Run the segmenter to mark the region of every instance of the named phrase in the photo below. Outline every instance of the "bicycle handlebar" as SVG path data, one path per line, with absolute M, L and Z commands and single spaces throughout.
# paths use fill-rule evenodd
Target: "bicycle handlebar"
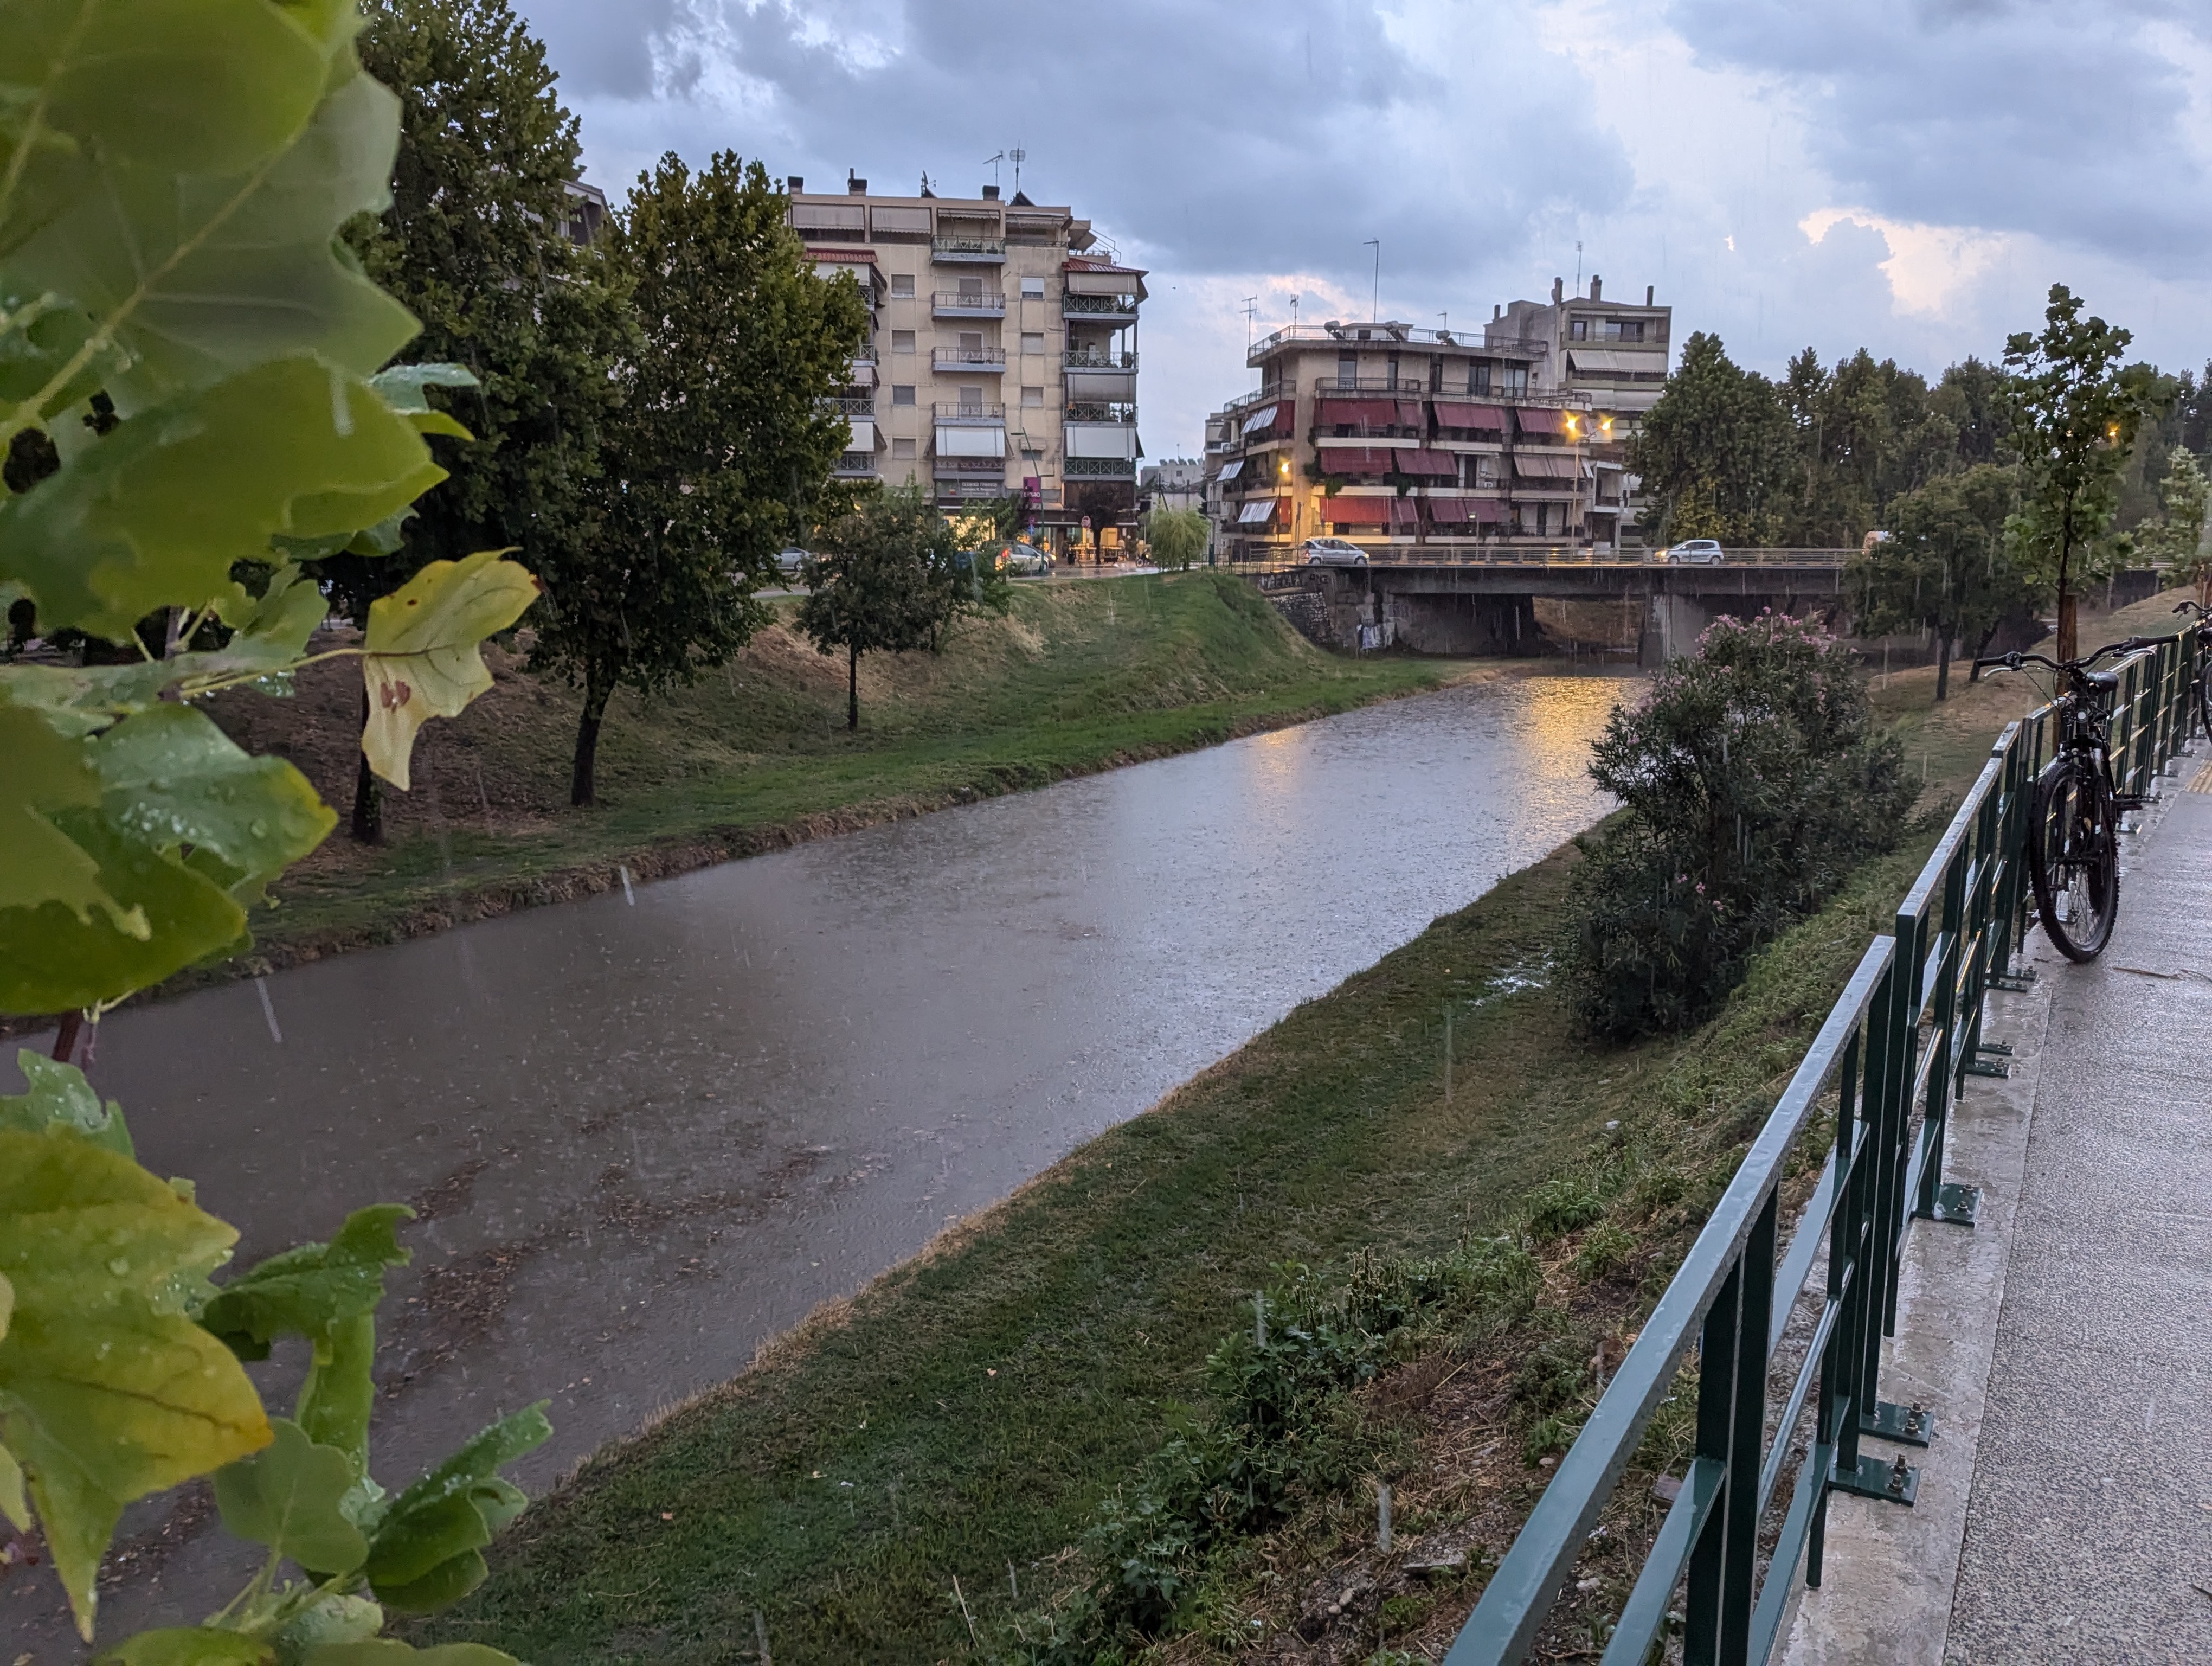
M 1978 658 L 1973 662 L 1976 670 L 2018 670 L 2029 664 L 2038 665 L 2055 673 L 2085 672 L 2103 656 L 2158 645 L 2162 639 L 2130 638 L 2106 645 L 2071 662 L 2062 662 L 2041 654 L 2015 651 L 1991 658 Z
M 2212 610 L 2197 602 L 2185 599 L 2172 610 L 2174 614 L 2193 613 L 2201 619 L 2212 618 Z

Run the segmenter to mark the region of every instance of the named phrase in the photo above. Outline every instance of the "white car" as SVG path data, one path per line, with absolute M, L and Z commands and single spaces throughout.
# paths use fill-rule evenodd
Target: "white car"
M 1323 537 L 1307 539 L 1301 549 L 1305 564 L 1315 566 L 1341 566 L 1361 567 L 1369 564 L 1367 553 L 1344 539 Z
M 1711 539 L 1689 539 L 1670 547 L 1662 553 L 1662 559 L 1669 562 L 1692 564 L 1722 564 L 1725 559 L 1723 549 L 1717 541 Z
M 798 577 L 810 556 L 808 552 L 794 546 L 785 548 L 780 551 L 776 559 L 779 570 L 787 579 Z
M 1000 570 L 1017 575 L 1048 575 L 1054 570 L 1054 562 L 1049 554 L 1025 542 L 1017 541 L 1003 546 L 1000 557 Z

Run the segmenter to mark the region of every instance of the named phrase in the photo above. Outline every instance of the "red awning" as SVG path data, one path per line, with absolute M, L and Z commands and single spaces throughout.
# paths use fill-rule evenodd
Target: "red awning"
M 1395 466 L 1401 475 L 1456 479 L 1458 473 L 1457 459 L 1450 454 L 1423 449 L 1400 449 L 1394 453 Z
M 1543 408 L 1516 407 L 1516 415 L 1520 431 L 1525 434 L 1558 434 L 1563 431 L 1562 413 L 1555 409 Z
M 1389 501 L 1391 508 L 1391 524 L 1395 528 L 1417 529 L 1420 520 L 1418 501 L 1411 498 L 1394 498 Z
M 1389 428 L 1402 422 L 1417 425 L 1419 420 L 1418 412 L 1409 420 L 1400 414 L 1401 402 L 1387 399 L 1325 398 L 1318 402 L 1316 422 L 1323 430 L 1346 425 L 1368 430 Z
M 1439 524 L 1452 525 L 1465 524 L 1475 519 L 1470 500 L 1449 497 L 1432 497 L 1427 500 L 1431 521 Z
M 1316 467 L 1327 474 L 1354 476 L 1380 476 L 1389 470 L 1395 452 L 1391 448 L 1367 447 L 1321 447 L 1316 448 Z
M 1443 427 L 1472 429 L 1503 430 L 1507 424 L 1503 409 L 1493 406 L 1440 400 L 1435 402 L 1437 422 Z
M 1393 506 L 1401 501 L 1392 497 L 1340 496 L 1323 500 L 1322 516 L 1331 524 L 1380 526 L 1389 525 L 1394 517 Z
M 1397 423 L 1401 426 L 1425 429 L 1426 425 L 1421 399 L 1415 398 L 1395 400 Z

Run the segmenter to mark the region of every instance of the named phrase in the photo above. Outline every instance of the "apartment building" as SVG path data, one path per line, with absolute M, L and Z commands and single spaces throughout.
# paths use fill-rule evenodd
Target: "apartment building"
M 822 275 L 852 271 L 870 301 L 871 340 L 838 404 L 852 427 L 852 442 L 837 471 L 845 477 L 923 485 L 947 511 L 979 500 L 1024 495 L 1036 538 L 1063 553 L 1080 543 L 1109 549 L 1133 535 L 1137 496 L 1137 328 L 1146 274 L 1120 264 L 1068 207 L 1038 205 L 1020 192 L 1003 201 L 995 185 L 971 198 L 872 194 L 865 179 L 850 177 L 842 193 L 809 193 L 796 176 L 787 180 L 789 219 Z
M 1205 465 L 1200 459 L 1172 458 L 1143 468 L 1139 477 L 1139 504 L 1146 508 L 1175 510 L 1202 509 L 1205 506 Z
M 1632 502 L 1622 459 L 1624 441 L 1664 384 L 1670 308 L 1606 307 L 1598 279 L 1589 301 L 1568 300 L 1557 283 L 1550 306 L 1516 301 L 1477 331 L 1431 330 L 1395 321 L 1289 326 L 1260 340 L 1247 355 L 1261 386 L 1209 418 L 1206 435 L 1207 501 L 1231 560 L 1275 558 L 1309 537 L 1332 536 L 1381 546 L 1462 542 L 1618 550 Z

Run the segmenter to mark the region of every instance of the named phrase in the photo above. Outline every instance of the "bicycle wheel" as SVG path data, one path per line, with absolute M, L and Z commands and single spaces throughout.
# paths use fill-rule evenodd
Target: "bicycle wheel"
M 2038 779 L 2028 831 L 2027 857 L 2031 880 L 2044 931 L 2063 954 L 2077 963 L 2094 960 L 2110 940 L 2118 901 L 2118 827 L 2114 809 L 2095 765 L 2086 757 L 2075 753 L 2055 759 Z

